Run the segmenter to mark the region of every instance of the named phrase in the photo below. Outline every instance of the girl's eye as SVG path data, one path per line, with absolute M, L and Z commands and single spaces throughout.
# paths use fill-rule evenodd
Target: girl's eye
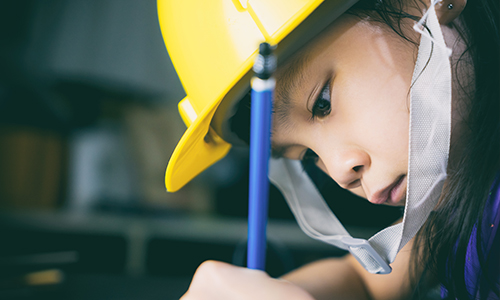
M 330 80 L 328 80 L 317 99 L 316 100 L 311 111 L 313 120 L 315 117 L 322 118 L 330 114 L 331 110 L 330 88 Z

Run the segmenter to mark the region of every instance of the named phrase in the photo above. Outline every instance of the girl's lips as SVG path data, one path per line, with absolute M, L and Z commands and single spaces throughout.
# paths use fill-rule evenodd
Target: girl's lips
M 398 183 L 392 188 L 390 192 L 389 197 L 387 200 L 390 204 L 396 204 L 400 203 L 402 199 L 406 196 L 406 176 L 402 175 L 400 178 Z
M 402 198 L 405 190 L 406 184 L 406 175 L 402 175 L 395 180 L 395 181 L 385 188 L 376 192 L 372 196 L 369 200 L 371 203 L 378 204 L 388 203 L 393 204 L 397 204 Z

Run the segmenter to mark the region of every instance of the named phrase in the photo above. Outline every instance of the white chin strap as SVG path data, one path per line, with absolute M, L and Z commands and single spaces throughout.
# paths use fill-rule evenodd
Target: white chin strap
M 422 34 L 412 81 L 410 111 L 408 180 L 405 209 L 402 223 L 386 228 L 367 240 L 352 237 L 329 208 L 311 180 L 302 167 L 300 162 L 286 159 L 271 159 L 269 179 L 281 190 L 302 230 L 311 237 L 349 251 L 370 273 L 386 274 L 391 272 L 390 264 L 395 260 L 397 254 L 407 242 L 411 240 L 422 226 L 437 203 L 446 177 L 446 169 L 449 151 L 451 123 L 451 71 L 449 59 L 450 50 L 446 46 L 434 8 L 436 1 L 431 6 L 420 22 L 416 24 L 415 30 Z M 423 32 L 423 23 L 427 27 Z

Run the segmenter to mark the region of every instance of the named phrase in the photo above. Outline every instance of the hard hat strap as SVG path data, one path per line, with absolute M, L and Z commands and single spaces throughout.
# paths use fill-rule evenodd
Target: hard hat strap
M 430 34 L 422 35 L 412 81 L 410 110 L 408 179 L 405 209 L 402 223 L 386 228 L 367 240 L 352 238 L 332 212 L 311 180 L 302 168 L 300 162 L 286 159 L 271 159 L 269 178 L 282 192 L 303 231 L 311 237 L 350 251 L 370 273 L 389 273 L 391 268 L 387 265 L 394 261 L 397 254 L 407 242 L 411 240 L 422 226 L 438 202 L 446 176 L 446 169 L 449 155 L 451 124 L 451 71 L 449 56 L 434 8 L 437 1 L 434 1 L 420 23 L 424 22 Z

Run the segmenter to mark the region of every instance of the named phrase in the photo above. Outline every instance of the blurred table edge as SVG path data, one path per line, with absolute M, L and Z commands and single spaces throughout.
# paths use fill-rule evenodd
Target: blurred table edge
M 247 219 L 215 216 L 200 216 L 174 215 L 162 217 L 155 216 L 151 217 L 145 216 L 121 215 L 114 213 L 80 213 L 61 210 L 57 211 L 26 211 L 0 212 L 0 222 L 5 225 L 40 230 L 64 233 L 77 233 L 111 235 L 122 235 L 128 243 L 126 270 L 129 275 L 143 275 L 145 271 L 146 249 L 148 240 L 155 239 L 193 240 L 217 243 L 236 244 L 246 240 L 247 232 Z M 267 230 L 268 240 L 299 249 L 308 250 L 332 251 L 332 255 L 343 251 L 330 245 L 310 238 L 302 231 L 294 220 L 283 220 L 269 219 Z M 352 236 L 360 238 L 368 238 L 377 232 L 378 228 L 347 226 L 345 227 Z

